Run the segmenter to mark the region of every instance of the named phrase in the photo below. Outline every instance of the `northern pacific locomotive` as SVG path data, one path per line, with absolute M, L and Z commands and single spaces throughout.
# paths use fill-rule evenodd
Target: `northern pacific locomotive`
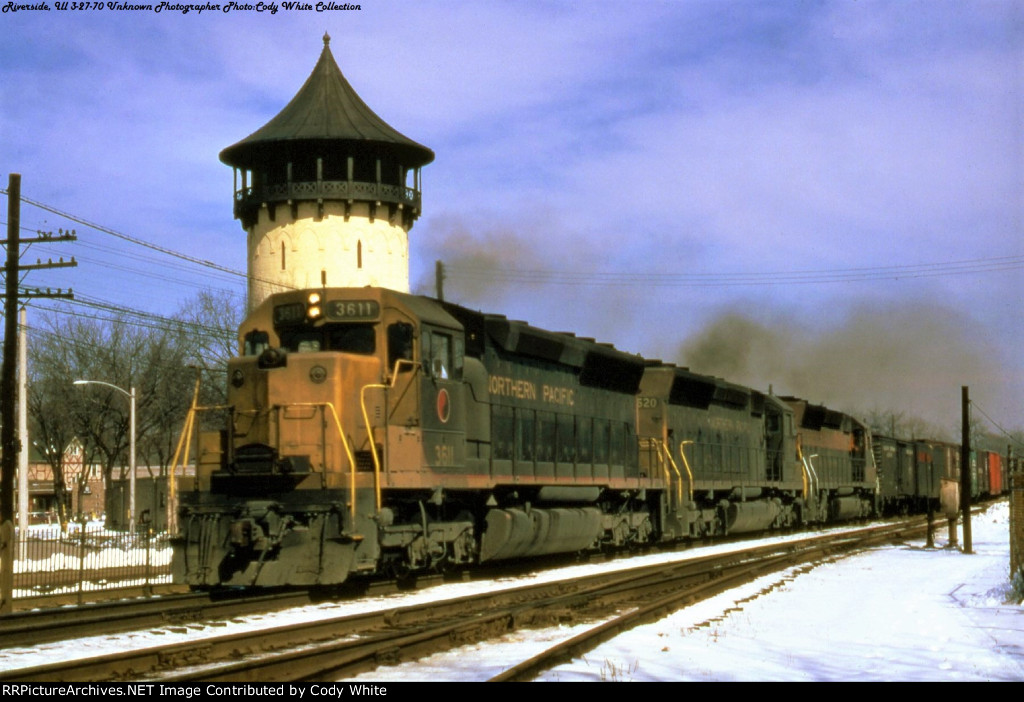
M 181 487 L 174 555 L 175 579 L 195 587 L 336 584 L 355 576 L 415 572 L 458 565 L 816 523 L 867 516 L 878 511 L 878 478 L 869 430 L 854 418 L 795 398 L 782 398 L 623 352 L 608 345 L 424 297 L 365 286 L 286 292 L 270 296 L 246 319 L 239 331 L 240 355 L 228 363 L 228 419 L 222 432 L 202 434 L 195 478 Z

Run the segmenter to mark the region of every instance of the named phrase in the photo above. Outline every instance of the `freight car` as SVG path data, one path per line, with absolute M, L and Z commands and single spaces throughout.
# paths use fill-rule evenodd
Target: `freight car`
M 942 496 L 943 481 L 951 481 L 958 484 L 960 479 L 960 449 L 958 445 L 942 441 L 911 439 L 904 439 L 888 436 L 874 435 L 873 443 L 879 479 L 880 514 L 899 514 L 922 513 L 927 510 L 929 499 L 935 505 Z
M 997 497 L 1002 494 L 1008 485 L 1007 458 L 996 451 L 980 448 L 971 452 L 972 470 L 972 497 L 983 499 Z
M 851 417 L 792 398 L 782 399 L 617 350 L 609 345 L 423 297 L 368 287 L 285 292 L 273 295 L 251 313 L 239 330 L 240 355 L 229 362 L 226 429 L 202 435 L 195 479 L 181 487 L 174 553 L 175 580 L 197 587 L 335 584 L 362 573 L 394 575 L 458 565 L 862 517 L 873 510 L 875 479 L 869 433 Z

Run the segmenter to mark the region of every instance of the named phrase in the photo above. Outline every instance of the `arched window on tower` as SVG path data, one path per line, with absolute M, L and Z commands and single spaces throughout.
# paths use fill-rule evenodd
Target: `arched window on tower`
M 357 243 L 357 268 L 362 269 L 362 243 L 360 239 Z
M 282 240 L 281 251 L 281 271 L 286 270 L 286 247 Z

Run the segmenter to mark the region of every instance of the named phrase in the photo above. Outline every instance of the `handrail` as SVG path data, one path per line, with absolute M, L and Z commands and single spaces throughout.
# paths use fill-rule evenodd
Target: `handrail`
M 640 447 L 649 457 L 652 447 L 654 450 L 653 455 L 657 460 L 660 470 L 667 485 L 671 486 L 672 483 L 671 476 L 664 454 L 664 445 L 659 439 L 648 437 L 644 438 L 640 438 Z
M 380 481 L 380 475 L 381 471 L 380 460 L 376 450 L 376 445 L 373 431 L 370 425 L 369 417 L 366 406 L 365 392 L 369 389 L 388 389 L 388 385 L 379 383 L 363 385 L 360 394 L 360 401 L 361 409 L 370 444 L 370 450 L 374 466 L 374 477 L 376 508 L 377 512 L 380 512 L 382 505 L 382 501 Z
M 820 484 L 817 474 L 810 459 L 817 457 L 817 453 L 809 457 L 805 457 L 802 451 L 802 445 L 798 443 L 797 448 L 797 454 L 804 468 L 804 500 L 808 499 L 809 495 L 809 491 L 812 487 L 811 483 L 813 482 L 813 489 L 816 490 Z
M 333 403 L 329 402 L 307 402 L 303 403 L 289 403 L 285 405 L 274 405 L 278 409 L 290 407 L 302 407 L 329 408 L 350 466 L 350 513 L 354 529 L 356 518 L 356 463 L 354 454 L 342 427 L 338 413 Z M 233 405 L 211 405 L 209 406 L 195 406 L 190 410 L 195 413 L 219 410 L 233 410 Z M 258 411 L 253 410 L 251 414 L 256 415 Z
M 689 479 L 688 488 L 688 497 L 691 502 L 693 499 L 693 481 L 694 483 L 693 473 L 685 453 L 684 446 L 695 443 L 693 440 L 685 440 L 680 442 L 679 449 Z
M 290 403 L 283 407 L 326 407 L 330 409 L 344 449 L 350 464 L 350 512 L 352 520 L 352 526 L 355 527 L 356 513 L 356 487 L 355 483 L 356 473 L 356 464 L 354 454 L 344 433 L 337 410 L 331 402 L 311 402 L 307 403 Z
M 374 476 L 376 508 L 379 513 L 382 507 L 381 469 L 380 458 L 377 453 L 373 430 L 371 426 L 366 405 L 366 398 L 365 394 L 368 389 L 382 389 L 386 391 L 394 387 L 397 382 L 399 369 L 403 364 L 407 364 L 414 370 L 421 366 L 410 359 L 396 359 L 391 377 L 390 383 L 374 383 L 363 386 L 360 392 L 360 404 L 365 426 L 369 440 L 374 467 Z
M 672 472 L 674 472 L 677 478 L 677 504 L 682 504 L 682 488 L 683 478 L 677 464 L 672 456 L 669 446 L 663 441 L 657 438 L 647 437 L 646 441 L 652 442 L 656 449 L 656 453 L 667 483 L 671 488 L 672 482 Z M 692 474 L 686 461 L 685 454 L 682 454 L 682 446 L 693 441 L 685 441 L 680 443 L 680 449 L 688 473 L 689 481 L 688 497 L 692 502 Z M 668 470 L 670 466 L 672 471 Z
M 184 472 L 184 463 L 187 459 L 190 450 L 201 380 L 200 376 L 197 374 L 193 397 L 187 413 L 185 423 L 172 460 L 170 473 L 167 524 L 168 532 L 175 533 L 177 524 L 177 515 L 175 507 L 177 501 L 176 490 L 176 476 L 179 458 L 183 456 L 182 466 Z

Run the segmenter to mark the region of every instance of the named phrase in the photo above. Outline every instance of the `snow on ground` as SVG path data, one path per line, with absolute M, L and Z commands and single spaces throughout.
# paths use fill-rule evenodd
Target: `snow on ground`
M 566 568 L 545 570 L 521 576 L 504 578 L 496 581 L 481 581 L 450 583 L 419 591 L 367 597 L 356 600 L 316 604 L 209 624 L 191 623 L 113 635 L 98 636 L 50 643 L 30 648 L 0 648 L 0 669 L 14 669 L 46 664 L 54 661 L 78 659 L 111 653 L 129 648 L 136 649 L 189 641 L 309 620 L 344 616 L 368 611 L 383 610 L 412 605 L 427 601 L 454 598 L 491 590 L 505 589 L 608 570 L 629 568 L 659 562 L 688 559 L 714 552 L 739 550 L 770 541 L 782 541 L 805 538 L 806 533 L 734 544 L 698 548 L 682 552 L 644 556 L 605 563 L 571 566 Z
M 943 524 L 933 549 L 924 549 L 924 541 L 880 549 L 825 564 L 795 576 L 793 571 L 765 576 L 754 583 L 723 594 L 618 637 L 574 661 L 542 675 L 544 681 L 1024 681 L 1024 607 L 1009 603 L 1008 503 L 1002 502 L 972 520 L 973 555 L 946 548 L 948 532 Z M 415 663 L 385 668 L 352 679 L 360 681 L 485 680 L 545 647 L 572 636 L 584 627 L 559 627 L 536 632 L 518 632 L 501 642 L 470 646 Z
M 1002 502 L 972 520 L 973 556 L 946 547 L 946 529 L 939 530 L 936 549 L 926 550 L 922 541 L 881 549 L 826 564 L 799 574 L 792 571 L 766 576 L 752 584 L 718 596 L 615 639 L 575 661 L 544 674 L 543 681 L 607 681 L 852 680 L 959 681 L 1024 679 L 1024 607 L 1004 603 L 1009 599 L 1007 503 Z M 198 624 L 57 642 L 30 648 L 0 649 L 0 669 L 12 669 L 92 656 L 127 648 L 140 648 L 376 609 L 385 609 L 593 572 L 626 566 L 623 560 L 609 564 L 583 565 L 494 582 L 452 583 L 421 591 L 303 607 L 206 626 Z M 499 641 L 463 647 L 450 653 L 357 676 L 353 681 L 482 681 L 585 628 L 580 626 L 516 632 Z M 666 554 L 630 559 L 630 565 L 696 557 L 713 549 L 701 548 L 678 554 Z M 749 544 L 714 547 L 716 551 L 746 548 Z

